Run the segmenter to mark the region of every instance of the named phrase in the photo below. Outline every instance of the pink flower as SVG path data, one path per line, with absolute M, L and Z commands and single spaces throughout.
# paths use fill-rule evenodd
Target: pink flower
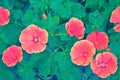
M 117 24 L 114 28 L 114 29 L 116 32 L 120 32 L 120 24 Z
M 83 38 L 84 37 L 84 33 L 85 29 L 84 25 L 82 21 L 76 18 L 72 18 L 69 20 L 70 21 L 66 23 L 66 27 L 67 33 L 71 36 L 75 36 L 79 39 Z
M 114 29 L 116 32 L 120 32 L 120 7 L 118 7 L 112 12 L 110 20 L 111 23 L 117 23 L 117 24 L 114 28 Z
M 21 47 L 20 47 L 13 45 L 9 47 L 3 52 L 3 54 L 2 59 L 4 64 L 5 63 L 7 66 L 12 67 L 10 66 L 14 66 L 18 63 L 16 62 L 20 62 L 22 60 L 23 56 L 22 55 L 22 51 Z
M 107 48 L 109 41 L 109 39 L 106 33 L 102 32 L 95 31 L 93 32 L 87 36 L 87 40 L 91 41 L 94 45 L 96 49 L 97 48 L 99 50 L 106 48 Z
M 46 30 L 39 27 L 39 28 L 35 25 L 31 24 L 33 25 L 29 25 L 27 28 L 22 31 L 19 39 L 21 43 L 23 49 L 30 54 L 35 53 L 43 52 L 46 48 L 46 44 L 48 40 L 48 34 Z
M 93 43 L 89 42 L 91 41 L 85 40 L 80 40 L 82 41 L 77 41 L 73 46 L 70 53 L 72 61 L 74 64 L 84 66 L 88 65 L 91 61 L 95 53 L 95 51 L 96 51 L 94 46 Z
M 96 59 L 91 62 L 91 68 L 95 74 L 97 74 L 99 77 L 104 78 L 105 78 L 111 75 L 112 74 L 114 74 L 116 72 L 118 67 L 117 66 L 117 59 L 112 53 L 108 52 L 102 52 L 104 53 L 99 53 L 96 57 Z
M 3 26 L 9 23 L 9 19 L 10 13 L 8 9 L 4 9 L 3 7 L 0 7 L 0 26 Z
M 112 13 L 110 18 L 110 22 L 113 23 L 120 23 L 120 7 L 117 7 Z

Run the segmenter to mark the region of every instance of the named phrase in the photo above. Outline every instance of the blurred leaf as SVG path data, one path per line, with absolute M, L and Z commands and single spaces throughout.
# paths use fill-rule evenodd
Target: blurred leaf
M 31 4 L 31 6 L 35 8 L 39 8 L 41 5 L 41 0 L 29 0 Z M 43 2 L 43 1 L 42 0 L 42 2 Z
M 40 23 L 39 14 L 38 16 L 38 11 L 33 10 L 31 8 L 27 9 L 27 10 L 23 16 L 22 17 L 22 22 L 26 27 L 31 24 L 34 24 L 39 25 Z M 34 16 L 33 17 L 33 15 L 34 15 Z
M 50 3 L 50 8 L 55 11 L 57 10 L 64 9 L 64 8 L 62 4 L 62 0 L 56 0 L 58 1 L 54 0 L 51 0 Z
M 115 42 L 120 42 L 119 40 L 120 34 L 120 33 L 118 33 L 113 30 L 115 32 L 112 34 L 110 34 L 110 42 L 114 41 Z
M 0 40 L 0 44 L 2 47 L 0 49 L 0 56 L 3 52 L 8 46 L 6 43 Z
M 54 12 L 60 16 L 62 17 L 60 18 L 65 18 L 66 19 L 67 17 L 68 19 L 71 13 L 71 7 L 67 6 L 65 6 L 61 3 L 65 0 L 56 0 L 58 1 L 54 0 L 51 0 L 50 7 Z
M 109 47 L 111 52 L 117 56 L 119 59 L 120 57 L 120 53 L 119 55 L 120 51 L 120 48 L 119 43 L 113 41 L 112 43 L 111 41 Z
M 17 44 L 15 43 L 19 42 L 19 37 L 21 30 L 20 26 L 21 28 L 21 26 L 15 23 L 16 24 L 10 24 L 5 26 L 1 28 L 2 30 L 2 32 L 0 36 L 0 39 L 6 43 L 11 44 Z
M 46 9 L 48 7 L 49 3 L 49 1 L 45 0 L 30 0 L 29 3 L 30 1 L 30 6 L 31 6 L 36 9 L 42 8 L 41 9 L 41 10 Z
M 62 53 L 58 52 L 55 54 L 55 57 L 56 55 L 55 60 L 57 64 L 56 71 L 55 75 L 56 74 L 58 78 L 58 80 L 80 80 L 80 79 L 79 75 L 80 77 L 82 73 L 80 73 L 77 67 L 73 64 L 72 63 L 70 59 L 70 55 L 69 57 L 67 53 L 66 55 L 63 51 Z
M 14 80 L 14 76 L 11 71 L 2 69 L 0 67 L 0 79 L 3 80 Z
M 67 0 L 62 4 L 67 7 L 72 7 L 75 3 L 73 1 L 69 1 L 69 0 L 67 2 Z
M 60 37 L 61 41 L 67 41 L 71 39 L 71 38 L 67 33 L 66 29 L 65 28 L 65 24 L 64 24 L 57 26 L 59 31 L 59 33 L 55 35 L 57 36 L 58 35 Z
M 15 5 L 15 0 L 10 1 L 12 0 L 0 0 L 0 6 L 2 6 L 8 9 L 13 9 L 14 3 Z
M 66 8 L 62 9 L 56 12 L 57 13 L 63 18 L 69 18 L 71 13 L 71 8 Z
M 16 20 L 22 19 L 21 18 L 23 14 L 23 12 L 19 9 L 17 9 L 13 11 L 13 18 Z
M 94 5 L 98 5 L 96 6 L 100 7 L 104 4 L 105 0 L 86 0 L 86 2 L 85 6 L 88 8 L 89 7 L 93 7 Z
M 35 80 L 35 71 L 34 73 L 33 69 L 29 68 L 29 66 L 19 66 L 18 71 L 17 72 L 19 76 L 20 76 L 22 80 Z
M 95 4 L 99 4 L 98 3 L 99 0 L 86 0 L 86 5 L 84 6 L 88 7 L 91 6 Z
M 96 11 L 89 14 L 89 22 L 90 22 L 95 25 L 100 27 L 100 25 L 101 27 L 104 21 L 104 17 L 100 14 L 98 10 L 96 10 Z
M 29 61 L 33 64 L 31 64 L 33 67 L 38 69 L 39 73 L 39 75 L 41 75 L 46 78 L 52 73 L 51 68 L 52 65 L 50 64 L 52 63 L 51 59 L 52 59 L 50 54 L 48 53 L 40 53 L 36 55 L 33 55 L 31 61 Z M 37 57 L 37 55 L 38 55 L 38 56 Z M 35 59 L 35 60 L 34 61 L 34 59 Z
M 107 22 L 109 19 L 108 19 L 111 15 L 112 11 L 116 8 L 115 7 L 114 5 L 109 5 L 108 3 L 104 3 L 103 7 L 104 9 L 104 11 L 100 13 L 104 16 L 104 20 L 105 18 Z
M 60 17 L 58 16 L 51 16 L 51 13 L 49 13 L 47 17 L 47 20 L 43 23 L 43 27 L 48 30 L 48 31 L 50 34 L 54 32 L 57 27 L 55 26 L 58 25 L 60 22 Z
M 73 17 L 80 18 L 80 19 L 86 15 L 86 13 L 85 6 L 84 8 L 81 4 L 77 3 L 73 3 L 75 4 L 72 6 L 72 12 L 71 16 Z
M 14 8 L 15 7 L 17 9 L 23 9 L 23 6 L 25 10 L 24 3 L 20 1 L 22 0 L 15 0 Z M 26 5 L 27 7 L 27 4 Z

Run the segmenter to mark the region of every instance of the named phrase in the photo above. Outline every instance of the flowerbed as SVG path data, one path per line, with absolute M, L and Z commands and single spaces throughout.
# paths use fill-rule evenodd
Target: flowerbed
M 0 61 L 0 80 L 120 80 L 120 71 L 119 67 L 120 63 L 119 64 L 120 56 L 120 27 L 120 0 L 11 0 L 0 0 L 0 46 L 1 44 L 0 51 L 1 56 Z

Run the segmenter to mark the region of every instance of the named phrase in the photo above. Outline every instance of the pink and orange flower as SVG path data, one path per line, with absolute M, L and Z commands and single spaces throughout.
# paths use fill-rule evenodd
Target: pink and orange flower
M 19 62 L 21 61 L 23 57 L 22 54 L 22 48 L 15 45 L 13 45 L 9 47 L 3 52 L 2 60 L 4 64 L 5 63 L 8 67 L 9 65 L 9 67 L 14 66 Z
M 94 46 L 93 43 L 89 42 L 91 41 L 85 40 L 80 40 L 82 41 L 77 41 L 73 46 L 70 53 L 71 57 L 73 63 L 80 66 L 84 66 L 88 65 L 91 61 L 95 53 L 95 51 L 96 51 Z
M 66 23 L 66 27 L 67 33 L 71 36 L 75 36 L 79 39 L 83 38 L 84 37 L 84 33 L 85 29 L 84 25 L 82 21 L 76 18 L 72 18 Z
M 114 29 L 116 32 L 120 32 L 120 7 L 117 7 L 112 13 L 110 18 L 110 22 L 113 23 L 117 24 L 114 28 Z
M 95 31 L 93 32 L 87 36 L 87 40 L 91 41 L 94 45 L 96 49 L 100 50 L 103 49 L 104 49 L 108 47 L 109 39 L 106 33 L 105 32 L 101 32 Z
M 8 9 L 4 9 L 3 7 L 0 7 L 0 26 L 4 26 L 4 25 L 8 24 L 10 19 L 9 20 L 10 13 Z
M 117 59 L 112 53 L 108 52 L 102 52 L 104 53 L 99 53 L 96 57 L 96 59 L 91 62 L 91 67 L 92 71 L 100 77 L 103 78 L 105 78 L 111 75 L 112 74 L 114 74 L 117 70 L 118 66 L 117 68 Z
M 41 28 L 37 26 L 32 24 L 33 25 L 30 25 L 25 29 L 21 32 L 19 40 L 20 40 L 22 48 L 28 53 L 30 54 L 35 53 L 43 52 L 46 48 L 46 44 L 48 40 L 48 34 L 46 30 Z

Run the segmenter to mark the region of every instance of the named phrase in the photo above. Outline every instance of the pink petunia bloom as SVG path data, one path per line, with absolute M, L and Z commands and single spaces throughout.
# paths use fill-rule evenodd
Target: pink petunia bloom
M 94 45 L 96 49 L 100 50 L 108 47 L 109 39 L 106 33 L 105 32 L 101 32 L 95 31 L 93 32 L 87 36 L 87 40 L 91 41 Z
M 9 67 L 14 66 L 19 62 L 21 61 L 23 57 L 22 54 L 22 48 L 14 45 L 13 45 L 9 47 L 3 52 L 2 60 L 4 64 L 5 63 L 8 67 L 9 65 Z
M 89 42 L 91 41 L 85 40 L 80 40 L 82 41 L 77 41 L 73 46 L 70 53 L 71 59 L 73 63 L 80 66 L 84 66 L 88 65 L 91 61 L 95 53 L 95 51 L 96 51 L 94 46 L 93 43 Z
M 84 37 L 84 33 L 85 29 L 84 25 L 82 21 L 76 18 L 72 18 L 66 23 L 66 27 L 67 33 L 71 36 L 75 36 L 79 39 L 83 38 Z
M 117 24 L 114 28 L 114 29 L 116 32 L 120 32 L 120 7 L 117 7 L 112 13 L 110 18 L 110 22 L 113 23 L 117 23 Z
M 104 53 L 99 53 L 96 57 L 96 59 L 91 62 L 91 68 L 93 72 L 94 73 L 98 75 L 99 77 L 104 78 L 105 78 L 111 75 L 112 74 L 114 74 L 117 70 L 118 66 L 117 68 L 117 59 L 112 53 L 108 52 L 102 52 Z
M 48 34 L 46 30 L 39 27 L 39 28 L 35 25 L 31 24 L 33 25 L 30 25 L 25 29 L 22 31 L 19 39 L 21 43 L 22 48 L 27 52 L 30 54 L 35 53 L 43 52 L 46 48 L 46 44 L 48 40 Z
M 117 24 L 114 28 L 114 29 L 116 32 L 120 32 L 120 24 Z
M 120 23 L 120 7 L 117 7 L 112 13 L 110 18 L 110 22 L 113 23 Z
M 10 13 L 8 9 L 4 9 L 3 7 L 0 7 L 0 26 L 4 26 L 4 25 L 8 24 L 10 19 L 9 20 Z

